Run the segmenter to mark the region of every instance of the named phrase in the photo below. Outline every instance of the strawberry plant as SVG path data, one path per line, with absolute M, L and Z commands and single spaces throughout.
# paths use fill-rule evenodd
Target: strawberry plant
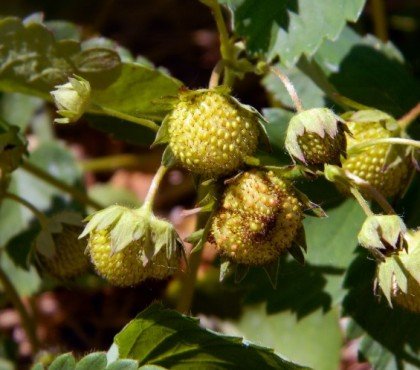
M 29 0 L 0 3 L 0 151 L 0 369 L 68 370 L 167 369 L 363 369 L 394 370 L 420 368 L 420 199 L 418 174 L 420 94 L 418 78 L 418 25 L 410 12 L 416 5 L 360 0 L 204 0 L 140 2 L 104 2 L 57 4 L 42 0 L 37 10 Z M 198 58 L 193 55 L 199 47 L 208 49 Z

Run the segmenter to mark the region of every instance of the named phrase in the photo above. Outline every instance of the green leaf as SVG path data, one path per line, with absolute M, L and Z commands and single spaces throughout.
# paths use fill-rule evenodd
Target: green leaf
M 268 0 L 232 0 L 227 2 L 234 15 L 234 29 L 237 34 L 245 38 L 248 49 L 251 53 L 261 55 L 270 60 L 279 55 L 282 62 L 288 66 L 294 65 L 302 54 L 310 56 L 314 54 L 325 38 L 333 40 L 337 37 L 345 25 L 347 20 L 356 21 L 364 6 L 365 0 L 325 0 L 321 1 L 305 0 L 290 0 L 286 1 Z
M 0 41 L 3 47 L 0 51 L 0 90 L 8 92 L 18 92 L 38 96 L 51 101 L 49 93 L 54 86 L 66 82 L 69 76 L 75 74 L 83 77 L 90 82 L 92 89 L 90 112 L 97 114 L 107 115 L 112 110 L 130 119 L 141 118 L 153 120 L 162 120 L 169 108 L 162 98 L 176 95 L 182 83 L 162 71 L 132 62 L 121 62 L 117 46 L 108 44 L 98 47 L 98 42 L 82 43 L 74 40 L 62 39 L 56 40 L 48 28 L 38 21 L 30 21 L 23 23 L 19 18 L 9 17 L 0 20 Z
M 11 94 L 5 94 L 1 97 L 0 102 L 0 117 L 1 117 L 10 124 L 16 126 L 20 128 L 22 132 L 27 128 L 32 119 L 35 112 L 41 107 L 43 103 L 41 99 L 17 93 Z
M 76 366 L 75 370 L 105 370 L 107 366 L 107 361 L 106 354 L 104 353 L 91 353 L 86 356 L 79 361 Z
M 342 336 L 339 324 L 339 316 L 337 308 L 326 313 L 321 310 L 316 311 L 300 320 L 289 311 L 284 311 L 273 314 L 267 314 L 264 304 L 256 306 L 246 307 L 239 322 L 229 323 L 228 328 L 233 329 L 227 334 L 242 335 L 247 339 L 265 346 L 273 347 L 276 352 L 293 361 L 297 361 L 314 369 L 335 370 L 339 367 Z
M 71 353 L 66 353 L 68 354 L 63 354 L 57 357 L 51 364 L 48 368 L 48 370 L 75 370 L 76 362 L 75 358 L 74 357 Z
M 105 369 L 107 370 L 139 370 L 138 365 L 136 361 L 126 360 L 123 360 L 119 361 L 110 365 L 110 366 Z
M 347 26 L 335 41 L 325 41 L 314 57 L 314 61 L 318 64 L 330 83 L 343 95 L 360 103 L 385 111 L 398 118 L 417 104 L 420 99 L 420 84 L 408 71 L 400 53 L 394 45 L 389 42 L 385 44 L 371 35 L 361 37 Z M 315 74 L 310 76 L 315 79 L 323 78 Z M 307 68 L 306 72 L 311 73 Z
M 124 328 L 113 340 L 117 343 L 120 358 L 133 358 L 138 360 L 141 365 L 159 365 L 166 368 L 177 369 L 193 368 L 208 369 L 300 369 L 303 368 L 282 359 L 268 349 L 255 346 L 238 338 L 223 336 L 199 327 L 197 320 L 182 315 L 175 311 L 166 310 L 162 306 L 155 304 L 141 313 Z
M 138 362 L 134 360 L 128 360 L 124 359 L 122 360 L 117 360 L 117 361 L 110 364 L 109 365 L 106 369 L 107 370 L 135 370 L 139 369 L 138 364 Z

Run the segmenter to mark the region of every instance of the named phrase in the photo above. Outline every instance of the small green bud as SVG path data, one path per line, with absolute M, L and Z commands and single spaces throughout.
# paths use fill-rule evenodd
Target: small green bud
M 291 120 L 288 126 L 285 143 L 286 151 L 294 158 L 306 164 L 316 165 L 329 164 L 340 164 L 340 156 L 345 154 L 346 147 L 345 128 L 344 121 L 332 111 L 326 108 L 314 108 L 297 113 Z
M 56 90 L 52 90 L 51 94 L 57 107 L 57 113 L 61 115 L 64 118 L 57 118 L 53 122 L 65 124 L 76 122 L 84 113 L 89 105 L 91 90 L 90 83 L 81 77 L 75 76 L 74 78 L 70 77 L 68 82 L 62 85 L 55 86 Z

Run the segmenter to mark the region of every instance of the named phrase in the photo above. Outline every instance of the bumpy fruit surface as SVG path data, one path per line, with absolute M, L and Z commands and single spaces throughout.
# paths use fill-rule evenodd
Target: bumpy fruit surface
M 86 241 L 82 239 L 78 239 L 81 229 L 76 226 L 65 226 L 60 234 L 53 234 L 56 250 L 55 254 L 51 259 L 40 255 L 40 258 L 43 265 L 49 273 L 58 278 L 66 279 L 78 276 L 88 270 L 89 266 L 89 257 L 85 254 L 86 246 Z
M 306 132 L 297 139 L 307 163 L 315 165 L 327 163 L 330 164 L 340 164 L 340 157 L 346 146 L 346 140 L 344 132 L 340 131 L 334 138 L 326 134 L 323 138 L 314 132 Z
M 411 165 L 410 160 L 405 154 L 404 147 L 390 144 L 378 144 L 367 147 L 361 151 L 353 154 L 349 154 L 347 159 L 343 161 L 343 168 L 348 171 L 367 181 L 386 197 L 394 196 L 401 192 L 406 186 L 411 174 Z M 347 124 L 352 136 L 347 136 L 347 147 L 349 151 L 355 145 L 371 140 L 392 137 L 392 132 L 388 130 L 379 122 L 368 122 L 364 123 L 350 122 Z
M 89 241 L 89 252 L 92 262 L 96 269 L 97 273 L 114 285 L 119 286 L 131 286 L 136 285 L 149 278 L 154 279 L 163 279 L 170 276 L 178 268 L 178 259 L 175 254 L 171 259 L 167 259 L 165 248 L 162 248 L 154 258 L 144 267 L 139 252 L 142 248 L 141 241 L 135 241 L 131 243 L 121 251 L 111 254 L 111 248 L 109 235 L 106 230 L 99 230 L 91 233 Z
M 169 145 L 178 161 L 186 168 L 194 173 L 209 176 L 218 176 L 231 173 L 243 164 L 245 157 L 253 154 L 257 147 L 259 134 L 258 120 L 253 113 L 245 109 L 235 100 L 228 95 L 212 90 L 204 90 L 200 92 L 188 93 L 181 94 L 180 99 L 169 117 Z
M 266 172 L 253 170 L 242 174 L 237 178 L 226 188 L 220 209 L 213 220 L 211 231 L 211 241 L 214 241 L 220 254 L 234 262 L 249 265 L 263 265 L 275 261 L 283 250 L 289 247 L 296 236 L 301 225 L 302 215 L 302 205 L 289 185 L 271 172 Z

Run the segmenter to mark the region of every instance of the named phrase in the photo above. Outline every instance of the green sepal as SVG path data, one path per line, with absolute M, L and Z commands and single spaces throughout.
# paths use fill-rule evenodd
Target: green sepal
M 170 137 L 169 132 L 169 128 L 170 114 L 166 115 L 160 126 L 158 132 L 157 130 L 156 136 L 154 141 L 151 145 L 151 148 L 161 144 L 165 144 L 169 142 Z
M 197 230 L 184 239 L 184 241 L 193 244 L 195 244 L 199 242 L 203 236 L 204 230 L 204 228 Z
M 221 282 L 223 281 L 235 271 L 236 266 L 231 261 L 227 260 L 222 260 L 220 266 L 219 281 Z
M 171 146 L 167 146 L 164 151 L 162 157 L 161 164 L 166 167 L 169 168 L 170 168 L 176 165 L 177 162 L 172 150 L 170 147 Z
M 344 123 L 343 119 L 327 108 L 313 108 L 298 113 L 291 118 L 287 129 L 285 143 L 285 148 L 292 158 L 295 158 L 306 164 L 306 160 L 298 142 L 298 138 L 306 132 L 313 132 L 323 138 L 328 135 L 332 138 L 336 137 L 344 127 Z
M 323 218 L 327 217 L 327 215 L 323 209 L 322 208 L 322 207 L 311 201 L 307 196 L 307 195 L 302 192 L 296 188 L 294 187 L 293 189 L 301 203 L 307 208 L 304 209 L 304 213 L 310 215 L 321 218 Z
M 396 250 L 400 250 L 404 245 L 405 241 L 404 237 L 407 231 L 407 229 L 402 219 L 396 215 L 373 215 L 368 217 L 363 224 L 358 236 L 359 244 L 368 249 L 376 249 L 385 251 L 390 248 Z
M 272 285 L 273 289 L 277 288 L 278 277 L 280 268 L 280 257 L 273 262 L 264 266 L 263 267 L 263 271 L 264 270 L 268 278 L 271 285 Z
M 238 284 L 244 280 L 248 273 L 250 269 L 250 266 L 242 264 L 236 264 L 234 281 L 235 281 L 236 284 Z
M 304 178 L 309 179 L 314 179 L 317 174 L 310 169 L 302 165 L 294 164 L 295 165 L 279 166 L 264 166 L 265 169 L 273 172 L 275 175 L 284 179 L 295 180 Z
M 41 224 L 41 229 L 37 236 L 35 240 L 35 251 L 40 254 L 49 259 L 54 257 L 56 253 L 56 245 L 54 239 L 54 234 L 58 234 L 62 232 L 64 227 L 63 225 L 78 226 L 82 226 L 81 219 L 82 221 L 82 217 L 79 213 L 67 211 L 63 211 L 56 214 L 48 218 L 46 224 Z
M 140 207 L 139 209 L 132 209 L 125 207 L 116 205 L 108 207 L 103 210 L 97 212 L 89 217 L 89 221 L 80 237 L 83 237 L 95 231 L 106 230 L 109 234 L 111 249 L 111 253 L 116 253 L 122 250 L 133 242 L 140 241 L 139 257 L 145 265 L 164 247 L 166 248 L 166 254 L 168 258 L 179 251 L 183 251 L 183 245 L 182 241 L 172 225 L 169 222 L 156 218 L 147 206 Z
M 290 254 L 299 264 L 304 265 L 305 263 L 305 256 L 302 249 L 300 245 L 293 241 L 291 245 L 287 250 Z

